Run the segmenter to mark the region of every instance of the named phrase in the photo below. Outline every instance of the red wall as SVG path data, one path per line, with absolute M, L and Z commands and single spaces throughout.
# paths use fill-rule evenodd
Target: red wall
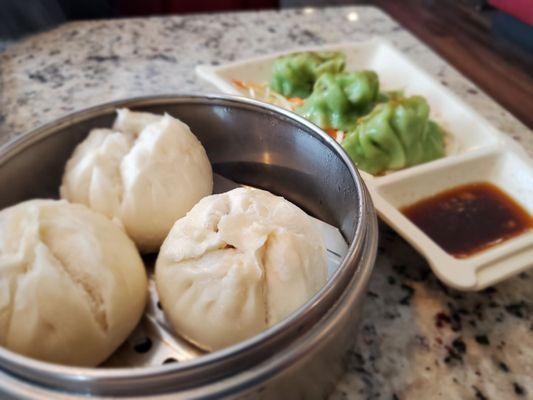
M 531 26 L 533 26 L 533 0 L 490 0 L 489 3 L 493 6 L 509 14 Z

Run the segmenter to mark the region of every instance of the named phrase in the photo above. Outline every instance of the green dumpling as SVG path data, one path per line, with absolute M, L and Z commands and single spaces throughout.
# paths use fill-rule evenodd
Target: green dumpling
M 298 113 L 324 129 L 331 128 L 345 130 L 355 127 L 358 118 L 371 110 L 378 98 L 379 92 L 379 82 L 377 74 L 372 71 L 360 71 L 356 72 L 346 72 L 334 74 L 328 73 L 322 74 L 315 84 L 312 93 L 296 111 Z
M 422 163 L 444 156 L 444 134 L 440 127 L 434 122 L 429 119 L 429 105 L 423 97 L 417 96 L 408 97 L 394 96 L 391 100 L 377 105 L 371 113 L 359 120 L 356 128 L 347 134 L 342 144 L 344 148 L 359 168 L 372 174 L 378 174 L 388 170 L 395 170 Z
M 345 68 L 345 54 L 338 52 L 302 52 L 300 53 L 295 53 L 280 57 L 274 62 L 271 81 L 270 85 L 272 89 L 286 97 L 295 97 L 306 98 L 311 94 L 313 86 L 320 75 L 327 72 L 335 73 L 340 72 Z

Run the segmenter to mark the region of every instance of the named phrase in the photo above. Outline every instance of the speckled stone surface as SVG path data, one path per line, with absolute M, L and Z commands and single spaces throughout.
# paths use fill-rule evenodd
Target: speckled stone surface
M 200 63 L 219 63 L 305 45 L 365 39 L 375 35 L 386 37 L 413 60 L 432 74 L 476 109 L 493 124 L 522 144 L 529 154 L 533 156 L 533 135 L 530 131 L 387 16 L 374 8 L 350 7 L 319 10 L 310 13 L 298 10 L 136 19 L 71 23 L 11 45 L 0 56 L 0 144 L 29 129 L 75 110 L 111 100 L 142 95 L 183 92 L 213 92 L 213 87 L 196 79 L 193 68 Z M 533 399 L 533 272 L 528 272 L 479 293 L 463 293 L 448 289 L 439 283 L 423 259 L 390 229 L 382 227 L 378 260 L 363 310 L 357 343 L 347 355 L 347 372 L 337 386 L 331 399 Z M 358 14 L 357 21 L 348 21 L 347 16 L 351 11 Z

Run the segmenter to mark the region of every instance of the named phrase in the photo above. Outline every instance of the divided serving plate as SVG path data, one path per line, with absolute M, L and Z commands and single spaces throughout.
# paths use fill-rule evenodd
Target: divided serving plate
M 301 51 L 342 51 L 347 57 L 346 70 L 372 69 L 378 73 L 382 90 L 403 90 L 406 95 L 423 95 L 431 106 L 431 117 L 441 125 L 447 133 L 446 157 L 379 176 L 374 176 L 360 171 L 380 216 L 422 254 L 425 256 L 436 275 L 449 286 L 463 290 L 479 290 L 505 279 L 533 266 L 533 229 L 527 232 L 466 258 L 458 259 L 447 253 L 400 212 L 402 208 L 443 191 L 460 185 L 477 182 L 488 182 L 493 183 L 515 200 L 531 215 L 533 211 L 533 163 L 521 147 L 511 139 L 491 125 L 473 109 L 405 56 L 391 44 L 382 38 L 375 38 L 367 41 L 346 43 L 316 47 L 307 47 L 217 66 L 200 65 L 196 69 L 197 75 L 213 84 L 224 93 L 248 96 L 248 92 L 234 84 L 233 80 L 266 84 L 269 80 L 273 63 L 281 55 Z

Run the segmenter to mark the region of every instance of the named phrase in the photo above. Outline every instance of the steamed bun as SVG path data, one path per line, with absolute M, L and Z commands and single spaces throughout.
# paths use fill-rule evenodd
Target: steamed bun
M 45 361 L 78 366 L 96 366 L 108 358 L 133 330 L 142 315 L 147 297 L 147 278 L 141 258 L 134 244 L 121 229 L 104 216 L 81 205 L 71 204 L 65 201 L 43 200 L 32 200 L 0 211 L 0 345 L 19 353 Z
M 175 331 L 200 347 L 209 350 L 216 350 L 236 343 L 252 336 L 275 324 L 290 314 L 312 297 L 325 284 L 327 277 L 327 266 L 325 249 L 322 237 L 308 216 L 298 207 L 286 200 L 263 190 L 239 188 L 226 193 L 205 197 L 183 218 L 177 221 L 163 244 L 156 263 L 155 279 L 162 306 Z
M 134 112 L 124 109 L 119 111 L 113 129 L 94 129 L 83 142 L 78 145 L 66 165 L 60 192 L 62 197 L 72 202 L 81 203 L 122 223 L 126 231 L 143 253 L 157 251 L 175 221 L 183 216 L 203 197 L 211 194 L 213 183 L 211 166 L 203 147 L 187 125 L 167 114 L 160 116 L 147 113 Z

